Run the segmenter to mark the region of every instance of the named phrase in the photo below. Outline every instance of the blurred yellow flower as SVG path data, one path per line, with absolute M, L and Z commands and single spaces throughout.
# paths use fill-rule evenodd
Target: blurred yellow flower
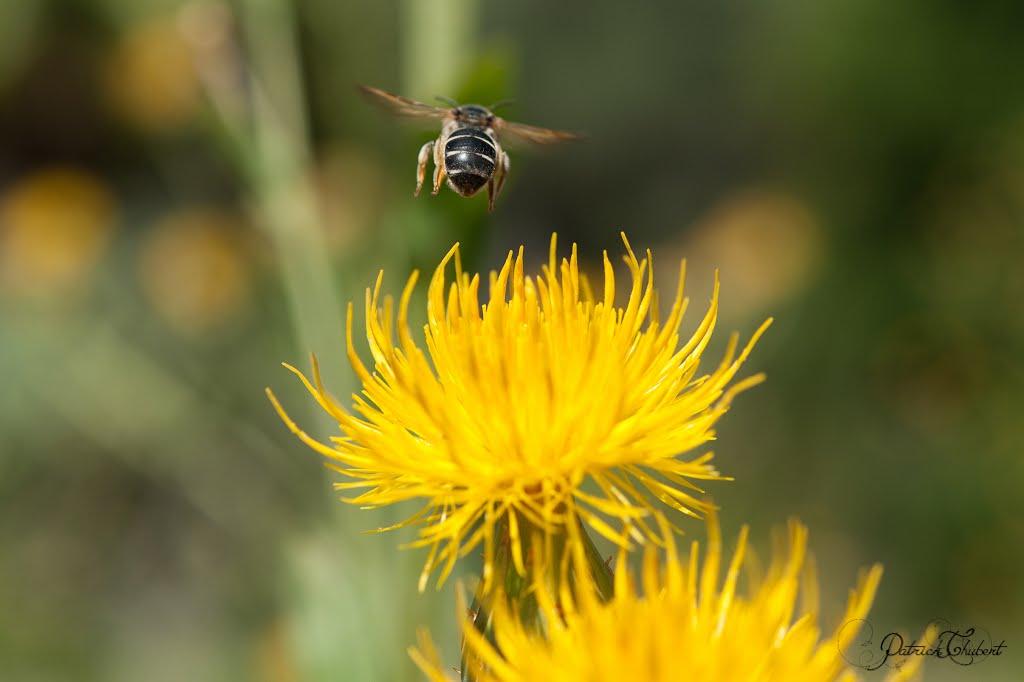
M 605 253 L 603 298 L 597 301 L 579 272 L 575 245 L 570 258 L 557 262 L 555 237 L 542 278 L 525 277 L 523 250 L 490 275 L 488 302 L 479 304 L 480 277 L 463 272 L 457 244 L 438 266 L 428 287 L 425 351 L 414 342 L 407 319 L 416 276 L 414 272 L 401 296 L 395 325 L 393 299 L 380 297 L 381 277 L 366 295 L 366 332 L 374 362 L 372 372 L 360 361 L 352 341 L 352 305 L 348 310 L 348 355 L 364 389 L 354 397 L 356 414 L 349 414 L 323 390 L 314 359 L 314 382 L 300 376 L 320 405 L 338 421 L 344 435 L 325 446 L 300 431 L 270 395 L 285 421 L 307 444 L 337 463 L 330 465 L 358 482 L 336 484 L 337 489 L 369 488 L 349 503 L 376 507 L 414 498 L 426 499 L 425 508 L 406 522 L 424 525 L 414 545 L 431 547 L 419 582 L 422 590 L 430 571 L 441 566 L 440 584 L 458 559 L 483 543 L 485 586 L 493 577 L 497 527 L 506 535 L 514 568 L 525 575 L 524 549 L 534 532 L 568 538 L 571 547 L 584 532 L 578 520 L 624 548 L 634 540 L 659 539 L 648 520 L 660 517 L 654 499 L 695 517 L 709 506 L 695 497 L 695 480 L 721 478 L 711 464 L 711 452 L 684 459 L 678 456 L 714 439 L 714 424 L 727 410 L 735 394 L 761 380 L 757 375 L 728 387 L 767 321 L 737 357 L 735 334 L 721 363 L 709 374 L 697 375 L 700 357 L 710 339 L 718 311 L 718 282 L 707 313 L 691 339 L 680 342 L 679 327 L 687 303 L 683 296 L 684 262 L 674 302 L 665 323 L 659 322 L 650 253 L 639 262 L 623 235 L 632 282 L 626 308 L 615 307 L 615 273 Z M 615 530 L 608 520 L 630 521 L 628 532 Z M 446 269 L 454 259 L 455 281 L 446 283 Z M 584 491 L 582 485 L 589 478 L 599 492 Z
M 687 253 L 696 266 L 692 274 L 702 278 L 712 266 L 719 269 L 730 285 L 730 308 L 734 314 L 770 308 L 807 290 L 823 267 L 825 258 L 825 239 L 821 222 L 808 203 L 791 194 L 771 189 L 747 189 L 727 196 L 691 229 L 681 235 L 681 243 L 670 248 Z
M 97 265 L 109 245 L 116 222 L 116 201 L 108 186 L 96 177 L 78 169 L 55 167 L 40 171 L 19 180 L 8 189 L 0 201 L 0 288 L 30 294 L 65 292 L 79 285 Z
M 187 41 L 171 16 L 133 26 L 121 36 L 110 56 L 106 74 L 107 93 L 114 108 L 132 122 L 143 128 L 157 131 L 171 129 L 185 123 L 197 113 L 202 102 L 202 92 L 193 64 L 193 58 Z
M 555 597 L 541 582 L 534 589 L 541 613 L 547 624 L 546 633 L 522 622 L 517 611 L 504 600 L 497 601 L 492 612 L 493 643 L 467 622 L 464 633 L 467 658 L 471 661 L 468 679 L 478 682 L 620 682 L 627 679 L 648 682 L 799 682 L 850 681 L 858 679 L 841 654 L 854 637 L 858 628 L 842 626 L 866 617 L 882 575 L 880 564 L 862 574 L 834 633 L 823 637 L 818 622 L 818 592 L 812 562 L 807 561 L 807 528 L 792 520 L 788 529 L 788 543 L 778 542 L 768 574 L 758 579 L 756 562 L 746 556 L 747 528 L 743 528 L 723 583 L 719 585 L 723 556 L 720 528 L 713 512 L 708 515 L 708 549 L 700 569 L 698 543 L 693 543 L 687 562 L 679 559 L 670 533 L 667 537 L 667 562 L 661 566 L 658 552 L 650 545 L 644 553 L 639 587 L 623 556 L 616 571 L 614 597 L 605 602 L 589 589 L 573 589 L 565 584 Z M 429 638 L 421 631 L 419 648 L 409 652 L 432 681 L 443 682 L 449 679 Z M 914 675 L 922 657 L 914 655 L 887 679 L 908 679 Z M 744 593 L 737 584 L 742 569 L 751 577 L 751 588 Z
M 139 276 L 145 298 L 161 316 L 177 331 L 186 335 L 201 334 L 245 311 L 249 301 L 252 274 L 240 218 L 215 209 L 190 207 L 167 216 L 144 235 L 139 256 Z

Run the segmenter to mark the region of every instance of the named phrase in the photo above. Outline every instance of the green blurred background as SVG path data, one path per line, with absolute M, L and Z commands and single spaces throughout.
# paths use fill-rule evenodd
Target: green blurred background
M 579 244 L 585 270 L 598 272 L 600 252 L 621 253 L 618 231 L 654 251 L 660 288 L 673 290 L 677 259 L 689 258 L 690 331 L 706 303 L 715 267 L 723 273 L 722 314 L 711 364 L 734 328 L 746 337 L 768 315 L 777 318 L 747 367 L 768 372 L 769 382 L 743 396 L 721 425 L 716 462 L 736 482 L 711 485 L 729 537 L 746 521 L 764 550 L 771 527 L 796 514 L 810 526 L 829 616 L 836 617 L 859 567 L 881 560 L 887 569 L 871 620 L 877 631 L 920 632 L 933 617 L 980 628 L 1007 642 L 1007 654 L 971 668 L 930 660 L 930 679 L 1018 679 L 1023 672 L 1024 454 L 1024 4 L 868 0 L 676 3 L 269 0 L 43 0 L 0 3 L 0 489 L 0 680 L 419 680 L 404 650 L 428 624 L 448 660 L 458 665 L 453 589 L 417 595 L 414 579 L 425 552 L 394 549 L 412 534 L 361 535 L 410 511 L 363 512 L 336 501 L 332 473 L 286 431 L 262 392 L 270 385 L 306 430 L 326 437 L 332 429 L 279 361 L 305 366 L 316 350 L 336 396 L 353 390 L 343 347 L 343 303 L 361 298 L 381 266 L 396 294 L 412 267 L 430 269 L 457 239 L 474 271 L 497 267 L 508 249 L 525 243 L 533 263 L 544 262 L 550 231 Z M 429 101 L 437 94 L 484 103 L 515 97 L 502 114 L 523 122 L 587 132 L 587 140 L 553 149 L 512 149 L 512 174 L 492 216 L 483 198 L 412 196 L 416 152 L 432 130 L 390 118 L 358 96 L 359 82 Z

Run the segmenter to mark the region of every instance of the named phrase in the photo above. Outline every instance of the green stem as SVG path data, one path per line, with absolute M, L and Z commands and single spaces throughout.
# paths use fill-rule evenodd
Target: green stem
M 309 181 L 313 157 L 308 137 L 304 93 L 295 38 L 295 20 L 291 4 L 285 0 L 240 0 L 240 14 L 251 61 L 250 131 L 252 150 L 249 178 L 257 217 L 270 239 L 278 256 L 299 346 L 304 351 L 318 352 L 326 382 L 339 391 L 352 380 L 341 353 L 327 352 L 336 348 L 342 331 L 338 323 L 324 324 L 324 320 L 339 320 L 342 312 L 336 284 L 332 275 L 322 219 Z
M 466 67 L 476 55 L 475 37 L 478 13 L 476 0 L 404 0 L 402 4 L 402 72 L 404 93 L 427 100 L 438 95 L 454 96 L 454 90 Z
M 577 518 L 579 532 L 584 541 L 587 562 L 591 570 L 592 577 L 599 594 L 604 601 L 609 601 L 614 593 L 614 579 L 613 574 L 607 562 L 602 557 L 594 544 L 581 519 Z

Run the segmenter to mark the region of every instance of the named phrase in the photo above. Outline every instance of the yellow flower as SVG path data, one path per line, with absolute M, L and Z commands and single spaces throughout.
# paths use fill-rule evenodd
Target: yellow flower
M 698 569 L 699 546 L 694 542 L 687 562 L 680 561 L 669 533 L 667 537 L 667 563 L 661 566 L 658 553 L 651 545 L 644 551 L 640 589 L 623 556 L 616 571 L 614 596 L 605 602 L 589 589 L 574 590 L 563 582 L 556 599 L 542 581 L 535 583 L 535 594 L 547 632 L 538 632 L 532 623 L 523 623 L 516 609 L 500 599 L 492 611 L 493 643 L 468 622 L 464 630 L 469 676 L 475 682 L 620 682 L 627 679 L 648 682 L 797 682 L 850 681 L 859 679 L 842 654 L 856 635 L 858 627 L 843 627 L 866 616 L 881 578 L 882 568 L 877 564 L 861 576 L 834 633 L 823 637 L 818 622 L 818 596 L 812 562 L 807 561 L 807 528 L 792 520 L 788 529 L 788 546 L 778 542 L 772 563 L 765 577 L 758 579 L 756 565 L 746 554 L 747 528 L 743 528 L 723 584 L 718 581 L 723 560 L 721 534 L 713 511 L 708 516 L 708 548 L 702 567 Z M 420 647 L 409 652 L 431 681 L 443 682 L 448 679 L 428 636 L 421 632 Z M 887 679 L 898 680 L 912 677 L 923 658 L 914 655 Z M 751 588 L 744 593 L 737 585 L 741 569 L 751 577 Z
M 367 338 L 374 363 L 372 371 L 360 361 L 352 341 L 352 305 L 348 309 L 348 355 L 363 388 L 350 415 L 322 387 L 314 359 L 312 383 L 294 369 L 322 407 L 338 421 L 343 434 L 329 446 L 309 438 L 275 405 L 290 428 L 312 447 L 332 460 L 337 471 L 358 480 L 335 487 L 369 489 L 349 502 L 365 506 L 380 506 L 414 498 L 425 499 L 425 507 L 406 523 L 423 524 L 416 545 L 431 547 L 419 584 L 422 590 L 430 571 L 441 566 L 440 584 L 458 559 L 483 543 L 485 586 L 492 578 L 497 540 L 509 540 L 514 569 L 525 575 L 524 549 L 533 533 L 567 536 L 570 546 L 584 533 L 579 521 L 621 546 L 658 538 L 647 521 L 659 517 L 654 499 L 693 516 L 708 509 L 694 480 L 721 478 L 711 464 L 712 453 L 678 457 L 714 439 L 714 423 L 726 412 L 735 394 L 761 380 L 757 375 L 727 388 L 767 321 L 737 357 L 735 334 L 720 365 L 708 374 L 698 375 L 699 359 L 710 339 L 718 311 L 718 277 L 709 309 L 692 338 L 681 342 L 679 328 L 686 304 L 683 294 L 684 262 L 675 299 L 665 323 L 659 322 L 650 253 L 639 262 L 623 235 L 632 282 L 626 308 L 616 307 L 614 269 L 605 253 L 603 299 L 596 300 L 578 269 L 575 245 L 570 258 L 557 262 L 555 237 L 541 278 L 524 276 L 523 253 L 509 254 L 500 272 L 490 274 L 488 303 L 479 304 L 480 277 L 463 272 L 457 244 L 440 263 L 429 284 L 424 348 L 415 343 L 406 318 L 417 276 L 414 272 L 401 296 L 395 325 L 393 300 L 380 297 L 381 276 L 366 297 Z M 628 521 L 629 533 L 616 531 L 606 519 Z M 446 268 L 454 258 L 455 281 L 446 283 Z M 581 487 L 589 478 L 599 492 L 586 492 Z M 498 527 L 507 528 L 507 538 L 495 538 Z
M 21 294 L 64 294 L 81 289 L 110 246 L 117 222 L 116 198 L 109 187 L 98 178 L 78 169 L 56 167 L 42 170 L 13 182 L 0 198 L 0 294 L 6 289 Z

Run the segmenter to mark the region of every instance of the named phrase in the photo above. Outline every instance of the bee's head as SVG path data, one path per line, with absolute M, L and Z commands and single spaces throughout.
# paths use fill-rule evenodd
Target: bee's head
M 466 125 L 483 128 L 491 127 L 494 121 L 494 117 L 490 110 L 478 105 L 463 105 L 455 109 L 455 117 L 457 121 Z

